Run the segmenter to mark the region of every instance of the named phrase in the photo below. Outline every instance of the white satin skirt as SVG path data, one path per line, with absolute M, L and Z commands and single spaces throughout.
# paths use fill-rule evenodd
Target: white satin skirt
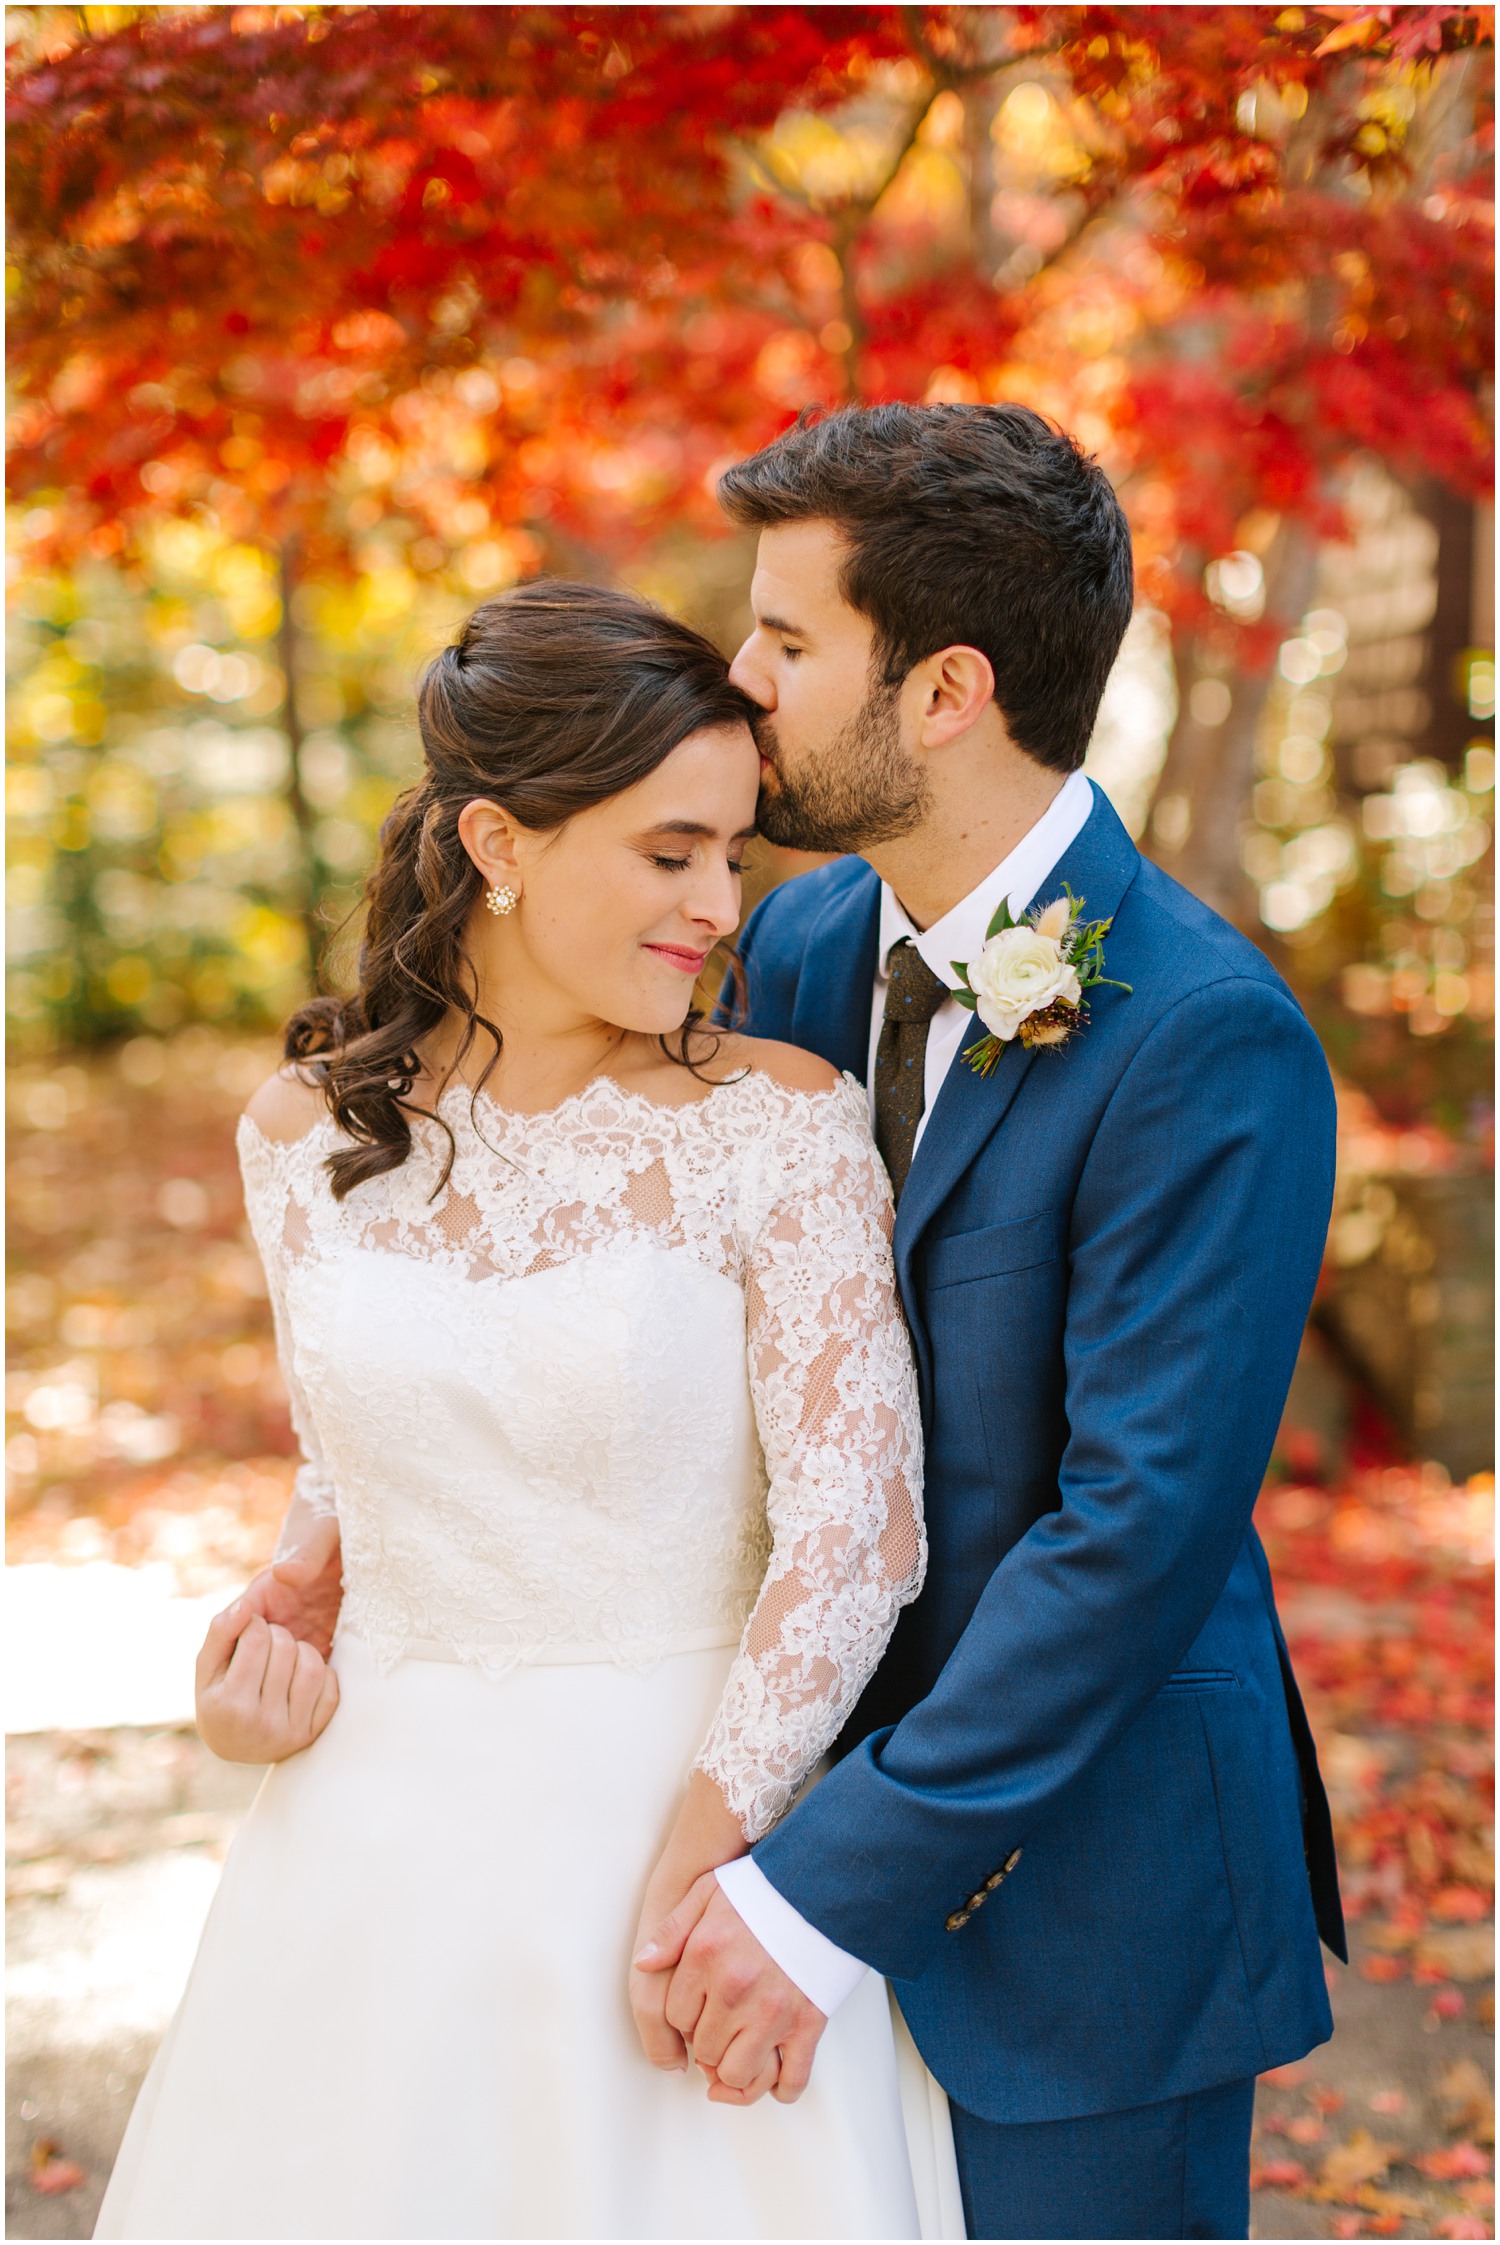
M 961 2239 L 964 2230 L 947 2108 L 877 1975 L 870 1974 L 828 2025 L 803 2099 L 738 2109 L 710 2105 L 701 2075 L 657 2073 L 640 2052 L 625 1981 L 643 1890 L 680 1805 L 682 1784 L 717 1704 L 734 1648 L 677 1653 L 641 1677 L 601 1662 L 523 1667 L 498 1680 L 450 1663 L 410 1658 L 383 1677 L 363 1644 L 343 1637 L 335 1650 L 342 1701 L 313 1748 L 271 1771 L 230 1853 L 186 1993 L 139 2096 L 94 2235 L 142 2239 Z

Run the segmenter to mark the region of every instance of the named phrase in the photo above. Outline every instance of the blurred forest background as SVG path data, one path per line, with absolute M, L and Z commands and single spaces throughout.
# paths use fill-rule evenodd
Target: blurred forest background
M 21 1568 L 161 1568 L 181 1591 L 226 1588 L 261 1560 L 285 1493 L 289 1438 L 257 1269 L 242 1233 L 228 1136 L 234 1109 L 274 1060 L 274 1026 L 315 980 L 345 973 L 378 822 L 417 766 L 412 682 L 467 608 L 539 571 L 626 581 L 737 644 L 753 550 L 716 517 L 715 475 L 811 403 L 1022 399 L 1073 430 L 1111 472 L 1134 528 L 1140 603 L 1087 766 L 1151 856 L 1263 943 L 1319 1027 L 1341 1090 L 1341 1174 L 1326 1270 L 1262 1514 L 1332 1776 L 1355 1917 L 1368 2074 L 1271 2085 L 1262 2129 L 1263 2234 L 1492 2235 L 1493 2181 L 1468 2044 L 1423 2073 L 1424 2036 L 1481 2029 L 1489 1907 L 1486 1593 L 1492 1435 L 1494 832 L 1492 10 L 1460 7 L 389 7 L 18 7 L 10 27 L 9 1034 L 12 1054 L 10 1556 Z M 22 1782 L 19 1892 L 61 1903 L 88 1835 L 59 1841 L 52 1765 Z M 24 2234 L 84 2234 L 33 2101 Z M 759 888 L 806 862 L 762 849 Z

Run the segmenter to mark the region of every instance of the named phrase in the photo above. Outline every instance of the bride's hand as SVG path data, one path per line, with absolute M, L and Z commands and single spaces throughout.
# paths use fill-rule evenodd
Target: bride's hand
M 707 1873 L 747 1852 L 749 1845 L 717 1786 L 700 1771 L 691 1774 L 684 1803 L 667 1844 L 648 1883 L 631 1957 L 651 1941 L 695 1885 L 701 1886 L 704 1905 L 718 1889 Z M 665 2019 L 671 1974 L 642 1972 L 632 1964 L 628 1980 L 631 2004 L 645 2055 L 660 2070 L 686 2071 L 690 2054 L 683 2037 Z
M 210 1750 L 224 1760 L 255 1764 L 277 1762 L 304 1750 L 322 1733 L 338 1704 L 338 1674 L 313 1645 L 266 1619 L 243 1599 L 212 1619 L 195 1671 L 197 1728 Z

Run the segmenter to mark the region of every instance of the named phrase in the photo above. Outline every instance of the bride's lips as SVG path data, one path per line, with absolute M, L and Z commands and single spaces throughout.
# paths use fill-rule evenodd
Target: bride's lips
M 680 947 L 648 943 L 642 947 L 662 958 L 665 962 L 696 977 L 701 971 L 708 956 L 708 951 L 699 952 Z

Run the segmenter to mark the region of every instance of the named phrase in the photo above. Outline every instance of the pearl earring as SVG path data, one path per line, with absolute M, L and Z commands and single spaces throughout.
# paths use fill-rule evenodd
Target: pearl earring
M 517 892 L 509 885 L 500 886 L 492 884 L 485 890 L 485 903 L 488 910 L 496 916 L 505 916 L 514 911 L 519 900 Z

